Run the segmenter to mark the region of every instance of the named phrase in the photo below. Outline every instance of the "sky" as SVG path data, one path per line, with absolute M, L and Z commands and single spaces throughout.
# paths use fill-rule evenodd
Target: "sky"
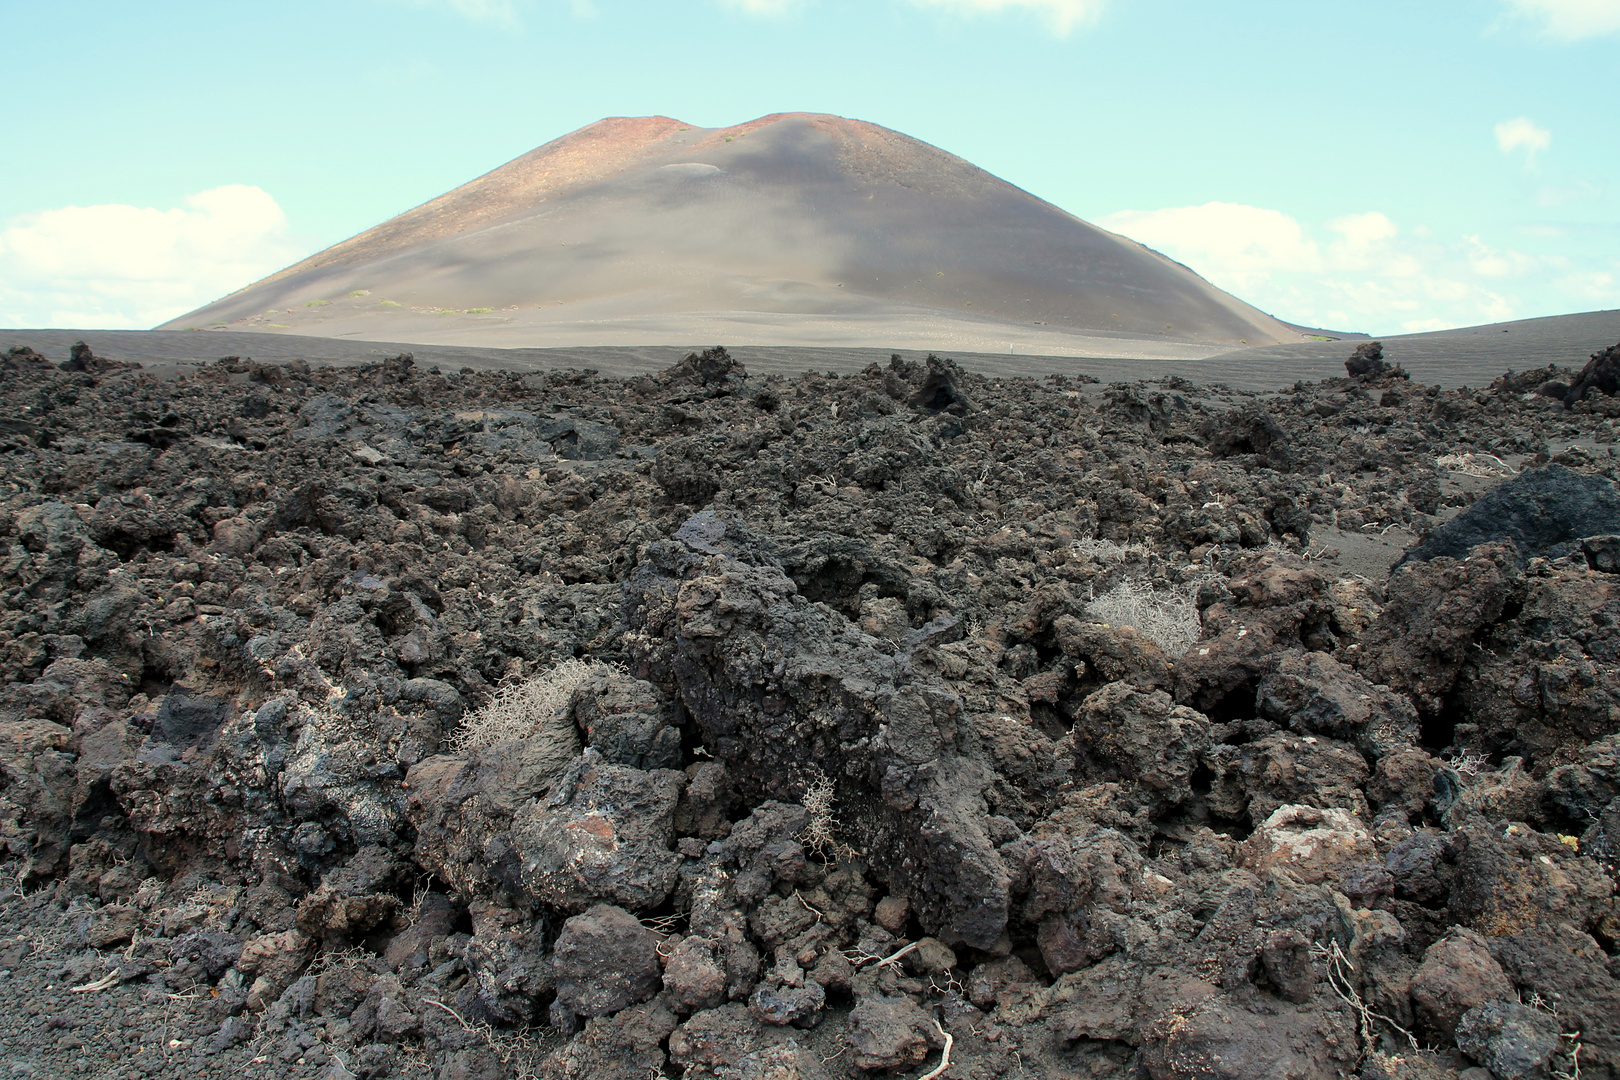
M 828 112 L 878 123 L 939 146 L 1082 218 L 1150 245 L 1267 312 L 1303 325 L 1391 334 L 1620 306 L 1620 112 L 1611 74 L 1620 36 L 1620 0 L 590 0 L 167 0 L 163 3 L 0 0 L 0 37 L 14 61 L 0 97 L 0 326 L 148 327 L 213 300 L 604 116 L 663 114 L 703 127 L 727 126 L 779 111 Z

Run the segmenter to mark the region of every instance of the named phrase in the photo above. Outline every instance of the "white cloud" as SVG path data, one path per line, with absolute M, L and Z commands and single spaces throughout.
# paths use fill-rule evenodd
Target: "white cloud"
M 1412 278 L 1422 274 L 1422 264 L 1397 242 L 1401 229 L 1386 215 L 1375 210 L 1341 217 L 1326 222 L 1326 229 L 1338 235 L 1326 246 L 1325 255 L 1328 266 L 1340 272 L 1375 270 L 1387 278 Z M 1413 230 L 1414 236 L 1429 237 L 1429 230 L 1421 227 Z
M 1234 203 L 1212 202 L 1203 205 L 1147 211 L 1122 211 L 1097 220 L 1096 224 L 1166 253 L 1196 269 L 1198 265 L 1217 266 L 1224 277 L 1241 288 L 1262 276 L 1279 271 L 1315 272 L 1323 267 L 1322 253 L 1297 220 L 1281 212 Z
M 911 0 L 916 6 L 949 9 L 962 14 L 998 13 L 1011 10 L 1029 11 L 1044 19 L 1058 36 L 1066 36 L 1076 28 L 1096 20 L 1108 0 Z
M 487 23 L 515 29 L 521 22 L 521 8 L 534 7 L 533 0 L 374 0 L 380 3 L 446 12 L 476 22 Z M 592 0 L 553 0 L 553 4 L 565 4 L 576 19 L 593 19 L 598 13 Z
M 1137 240 L 1190 267 L 1212 283 L 1285 320 L 1304 325 L 1373 332 L 1420 331 L 1498 321 L 1533 314 L 1620 306 L 1620 280 L 1604 266 L 1573 266 L 1572 260 L 1497 249 L 1475 234 L 1444 243 L 1422 226 L 1404 231 L 1384 213 L 1371 211 L 1335 217 L 1316 232 L 1282 211 L 1231 203 L 1216 202 L 1150 211 L 1124 211 L 1098 218 L 1096 224 Z
M 1385 214 L 1375 211 L 1343 216 L 1328 222 L 1327 227 L 1340 235 L 1346 250 L 1358 254 L 1373 253 L 1398 234 L 1398 228 Z
M 512 0 L 442 0 L 446 5 L 457 13 L 472 19 L 507 22 L 514 20 L 516 14 Z
M 1555 207 L 1569 203 L 1597 198 L 1603 195 L 1603 188 L 1598 184 L 1584 178 L 1577 178 L 1563 187 L 1545 186 L 1537 191 L 1535 198 L 1538 205 L 1545 207 Z
M 226 185 L 185 197 L 184 207 L 169 210 L 114 204 L 44 210 L 8 219 L 0 230 L 0 325 L 118 328 L 145 328 L 170 319 L 249 283 L 289 263 L 297 254 L 288 237 L 286 216 L 272 197 L 256 186 Z
M 476 22 L 488 23 L 506 27 L 516 27 L 521 23 L 520 9 L 533 6 L 532 0 L 373 0 L 379 3 L 445 12 Z M 591 0 L 553 0 L 566 5 L 576 19 L 596 18 L 597 12 Z M 756 0 L 767 4 L 771 0 Z
M 1572 295 L 1587 300 L 1594 306 L 1613 306 L 1620 295 L 1620 282 L 1615 273 L 1603 271 L 1585 271 L 1561 277 L 1556 284 Z
M 1522 150 L 1528 160 L 1533 162 L 1536 155 L 1549 149 L 1551 144 L 1551 133 L 1548 129 L 1540 127 L 1527 118 L 1520 117 L 1495 124 L 1494 131 L 1497 143 L 1501 153 L 1510 154 Z
M 518 19 L 514 0 L 395 0 L 395 2 L 404 2 L 418 8 L 441 8 L 474 21 L 515 24 Z
M 721 0 L 724 5 L 741 11 L 747 14 L 770 17 L 781 16 L 799 4 L 800 0 Z
M 1095 21 L 1109 0 L 909 0 L 914 6 L 948 10 L 964 16 L 1001 13 L 1009 11 L 1026 11 L 1044 20 L 1058 36 L 1067 36 L 1076 28 Z M 774 17 L 783 15 L 804 5 L 809 0 L 717 0 L 721 5 L 755 16 Z
M 1507 0 L 1510 11 L 1515 15 L 1539 25 L 1541 34 L 1546 37 L 1566 41 L 1572 41 L 1620 32 L 1620 0 Z

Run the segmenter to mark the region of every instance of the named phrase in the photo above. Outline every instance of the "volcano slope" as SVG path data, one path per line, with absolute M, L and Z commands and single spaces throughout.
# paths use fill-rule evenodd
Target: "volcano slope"
M 0 821 L 14 882 L 0 897 L 0 1034 L 15 1076 L 822 1078 L 923 1074 L 965 1077 L 1452 1077 L 1480 1062 L 1501 1076 L 1620 1074 L 1615 838 L 1620 827 L 1620 526 L 1612 513 L 1616 400 L 1597 392 L 1571 405 L 1534 392 L 1560 372 L 1505 376 L 1483 391 L 1422 388 L 1388 372 L 1258 396 L 1187 384 L 984 379 L 943 360 L 875 366 L 857 375 L 752 378 L 720 349 L 693 355 L 654 377 L 420 371 L 408 357 L 341 371 L 227 359 L 171 383 L 80 354 L 71 372 L 17 349 L 0 363 L 4 477 Z M 1580 489 L 1591 516 L 1539 532 L 1523 511 L 1469 550 L 1365 578 L 1337 575 L 1321 540 L 1405 524 L 1417 533 L 1479 528 L 1472 495 L 1499 483 L 1517 487 L 1479 506 L 1535 506 L 1535 492 Z
M 163 327 L 170 330 L 227 325 L 234 329 L 461 345 L 646 345 L 719 339 L 767 345 L 862 345 L 877 341 L 1049 354 L 1201 356 L 1243 343 L 1301 342 L 1301 333 L 1217 288 L 1163 255 L 1079 219 L 952 154 L 879 125 L 826 114 L 776 114 L 727 128 L 707 129 L 660 116 L 608 118 L 559 138 L 477 179 Z

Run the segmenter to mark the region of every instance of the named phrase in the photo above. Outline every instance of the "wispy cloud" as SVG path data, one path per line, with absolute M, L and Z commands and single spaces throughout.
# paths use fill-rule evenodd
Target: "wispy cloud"
M 1316 272 L 1323 268 L 1322 253 L 1297 220 L 1279 211 L 1232 203 L 1214 202 L 1201 205 L 1145 211 L 1126 210 L 1098 219 L 1096 223 L 1168 254 L 1192 267 L 1214 267 L 1231 282 L 1246 283 L 1255 276 L 1279 272 Z
M 542 11 L 565 6 L 576 19 L 593 19 L 598 13 L 592 0 L 547 0 L 537 5 L 537 0 L 372 0 L 377 3 L 441 12 L 466 19 L 471 22 L 511 28 L 521 26 L 524 10 L 539 6 Z
M 800 6 L 802 0 L 721 0 L 723 5 L 751 15 L 771 17 L 781 16 Z
M 1520 151 L 1524 152 L 1527 162 L 1533 162 L 1537 154 L 1549 150 L 1551 143 L 1551 133 L 1548 129 L 1540 127 L 1527 118 L 1520 117 L 1495 124 L 1494 131 L 1497 143 L 1502 153 L 1510 155 Z
M 964 15 L 995 14 L 1010 11 L 1022 11 L 1032 13 L 1045 21 L 1057 36 L 1066 36 L 1076 29 L 1092 22 L 1101 14 L 1108 0 L 910 0 L 916 6 L 950 10 Z
M 183 208 L 164 210 L 120 204 L 63 207 L 14 217 L 0 226 L 0 325 L 142 328 L 166 321 L 288 264 L 297 254 L 287 234 L 286 216 L 273 198 L 259 187 L 229 184 L 185 197 Z
M 1010 12 L 1021 12 L 1033 15 L 1046 24 L 1057 36 L 1066 37 L 1077 28 L 1095 21 L 1109 0 L 908 0 L 915 7 L 952 12 L 960 16 L 995 15 Z M 765 17 L 779 17 L 805 6 L 813 0 L 716 0 L 720 5 L 750 15 Z
M 1572 296 L 1580 298 L 1591 307 L 1613 306 L 1620 295 L 1620 280 L 1615 272 L 1596 270 L 1587 270 L 1572 273 L 1558 279 L 1556 284 Z
M 1535 197 L 1538 205 L 1545 207 L 1552 207 L 1601 197 L 1605 193 L 1602 185 L 1585 178 L 1576 178 L 1561 186 L 1545 186 L 1538 190 Z
M 1527 292 L 1537 295 L 1536 314 L 1551 303 L 1569 311 L 1620 305 L 1620 281 L 1606 264 L 1577 265 L 1577 260 L 1539 256 L 1493 246 L 1476 234 L 1443 243 L 1423 228 L 1404 230 L 1384 212 L 1369 211 L 1336 217 L 1314 230 L 1282 211 L 1232 203 L 1211 202 L 1203 205 L 1116 213 L 1097 219 L 1099 225 L 1139 241 L 1187 265 L 1214 284 L 1292 323 L 1375 332 L 1422 331 L 1511 319 L 1526 313 L 1521 296 Z
M 435 8 L 447 11 L 474 21 L 513 24 L 517 22 L 517 10 L 514 0 L 391 0 L 420 8 Z
M 1514 15 L 1538 26 L 1542 36 L 1563 41 L 1573 41 L 1620 32 L 1620 0 L 1507 0 L 1508 9 Z
M 458 13 L 473 19 L 500 21 L 508 21 L 515 18 L 516 12 L 512 0 L 442 0 L 445 4 Z

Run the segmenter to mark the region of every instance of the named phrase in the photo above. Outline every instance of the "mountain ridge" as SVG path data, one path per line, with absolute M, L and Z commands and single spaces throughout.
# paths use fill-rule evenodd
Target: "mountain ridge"
M 803 319 L 807 338 L 833 322 L 997 324 L 1210 345 L 1299 340 L 1298 332 L 1143 245 L 1099 228 L 947 151 L 875 123 L 816 113 L 776 113 L 727 128 L 701 128 L 667 116 L 605 117 L 162 327 L 233 324 L 243 328 L 366 337 L 399 336 L 399 327 L 452 336 L 458 331 L 423 316 L 489 315 L 464 329 L 469 337 L 504 329 L 506 345 L 532 326 L 537 334 L 639 326 L 658 314 L 687 320 L 702 312 L 727 325 Z

